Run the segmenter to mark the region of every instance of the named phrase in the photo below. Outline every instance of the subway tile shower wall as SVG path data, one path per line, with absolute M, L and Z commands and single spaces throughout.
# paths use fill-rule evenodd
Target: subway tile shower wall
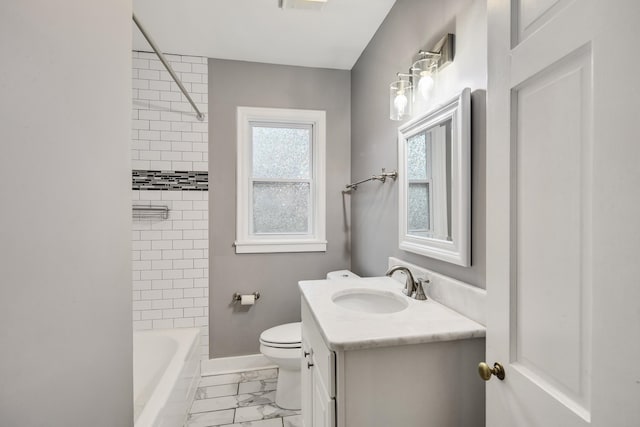
M 207 120 L 200 122 L 191 106 L 154 53 L 133 51 L 133 68 L 132 169 L 139 170 L 207 171 L 208 125 Z M 200 110 L 207 114 L 207 58 L 174 55 L 166 55 L 169 61 Z
M 158 190 L 132 190 L 133 205 L 163 205 L 169 208 L 168 218 L 133 218 L 133 327 L 137 330 L 188 327 L 199 327 L 201 331 L 201 357 L 208 360 L 208 191 Z M 138 171 L 208 171 L 208 145 L 207 120 L 199 122 L 187 100 L 153 53 L 133 51 L 133 95 L 132 168 Z M 189 56 L 167 55 L 169 61 L 202 112 L 207 113 L 207 58 Z

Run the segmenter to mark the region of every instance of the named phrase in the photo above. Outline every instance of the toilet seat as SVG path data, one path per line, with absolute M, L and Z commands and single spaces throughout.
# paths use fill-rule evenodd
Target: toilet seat
M 259 340 L 262 345 L 275 348 L 301 348 L 301 322 L 296 322 L 294 323 L 285 324 L 273 327 L 262 332 Z

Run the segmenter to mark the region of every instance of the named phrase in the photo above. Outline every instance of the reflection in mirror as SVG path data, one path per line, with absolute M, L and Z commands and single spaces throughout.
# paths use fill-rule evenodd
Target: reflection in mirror
M 451 241 L 451 135 L 451 119 L 448 119 L 407 139 L 407 165 L 408 199 L 407 214 L 408 234 L 419 236 Z
M 428 256 L 468 267 L 470 256 L 470 117 L 470 89 L 465 89 L 458 97 L 399 128 L 398 138 L 400 190 L 399 198 L 400 226 L 400 249 Z

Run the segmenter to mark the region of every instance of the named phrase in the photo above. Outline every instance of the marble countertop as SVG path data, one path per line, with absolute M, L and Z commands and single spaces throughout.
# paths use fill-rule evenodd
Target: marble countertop
M 299 286 L 303 297 L 310 309 L 330 350 L 351 350 L 455 340 L 484 337 L 486 330 L 484 326 L 431 299 L 419 301 L 406 297 L 402 292 L 403 285 L 388 277 L 371 277 L 373 278 L 300 281 Z M 367 289 L 393 292 L 408 301 L 408 307 L 399 312 L 384 314 L 365 313 L 344 308 L 337 305 L 332 301 L 332 294 L 347 289 Z

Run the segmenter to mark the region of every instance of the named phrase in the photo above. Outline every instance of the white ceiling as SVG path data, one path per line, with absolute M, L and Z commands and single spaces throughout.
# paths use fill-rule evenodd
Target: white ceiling
M 329 0 L 322 10 L 279 9 L 277 0 L 134 0 L 134 12 L 159 47 L 163 52 L 226 59 L 337 69 L 351 69 L 396 0 Z M 133 33 L 133 48 L 137 50 L 150 50 L 149 46 L 135 26 Z

